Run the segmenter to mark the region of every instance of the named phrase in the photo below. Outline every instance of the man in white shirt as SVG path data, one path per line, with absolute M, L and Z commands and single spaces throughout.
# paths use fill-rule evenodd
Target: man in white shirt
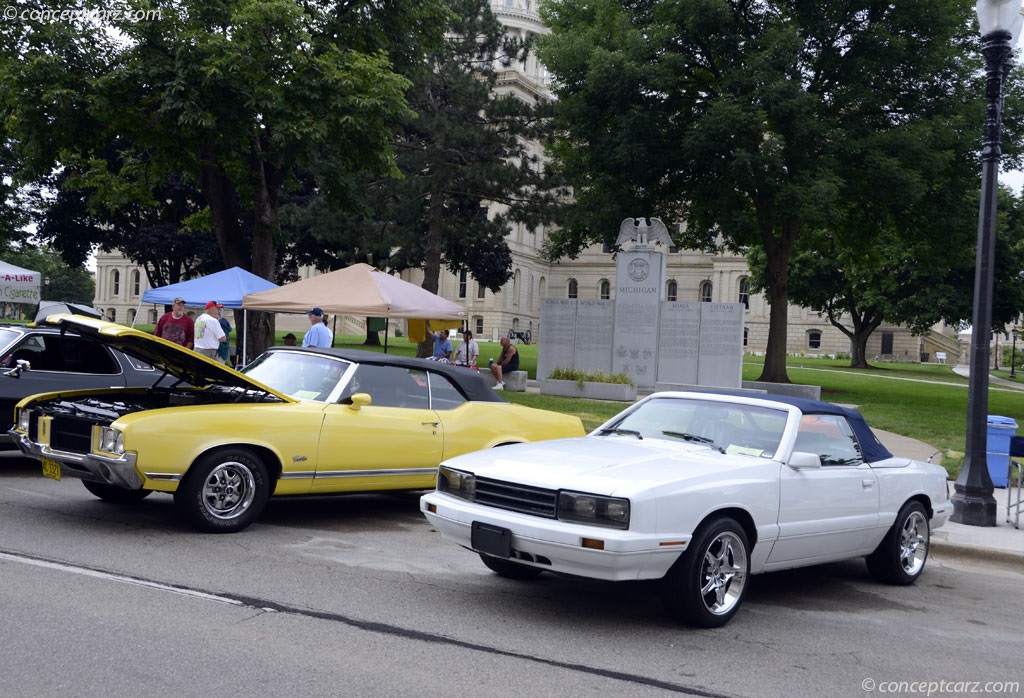
M 212 359 L 217 359 L 217 351 L 221 341 L 227 337 L 220 323 L 220 309 L 224 306 L 214 301 L 209 301 L 205 307 L 205 312 L 196 319 L 194 325 L 194 349 L 202 355 Z
M 455 358 L 454 363 L 460 366 L 475 367 L 479 353 L 479 347 L 475 340 L 472 339 L 473 335 L 470 330 L 463 330 L 464 339 L 455 350 Z

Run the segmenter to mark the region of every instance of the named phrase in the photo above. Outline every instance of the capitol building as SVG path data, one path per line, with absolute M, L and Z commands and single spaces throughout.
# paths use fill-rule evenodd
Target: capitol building
M 449 274 L 442 268 L 438 294 L 467 308 L 467 323 L 480 341 L 495 341 L 512 330 L 531 333 L 534 341 L 543 341 L 543 328 L 540 324 L 540 305 L 543 298 L 611 299 L 615 297 L 615 260 L 613 254 L 601 245 L 593 245 L 576 258 L 551 263 L 540 255 L 547 230 L 516 224 L 506 234 L 513 258 L 512 277 L 497 294 L 486 289 L 470 278 Z M 662 301 L 741 302 L 745 305 L 744 346 L 746 353 L 759 354 L 766 350 L 770 312 L 765 295 L 750 292 L 747 258 L 734 254 L 670 248 L 668 252 Z M 145 272 L 121 254 L 99 252 L 96 257 L 96 296 L 93 304 L 114 322 L 153 324 L 165 309 L 161 306 L 141 305 L 141 295 L 149 289 Z M 959 358 L 960 344 L 955 334 L 935 330 L 923 337 L 914 337 L 907 328 L 882 324 L 868 340 L 867 359 L 906 361 L 935 360 L 936 354 L 945 353 L 952 364 Z M 790 305 L 787 351 L 792 355 L 823 356 L 850 353 L 850 339 L 813 310 Z M 550 75 L 532 53 L 524 62 L 496 63 L 499 74 L 497 90 L 531 102 L 549 97 Z M 546 33 L 533 0 L 492 0 L 492 9 L 508 32 L 523 38 Z M 278 314 L 277 329 L 305 330 L 309 326 L 305 316 Z M 365 318 L 336 318 L 338 333 L 364 333 Z M 420 285 L 423 273 L 416 270 L 402 274 L 403 279 Z M 658 217 L 657 211 L 636 211 L 635 217 Z M 401 320 L 391 323 L 391 332 L 405 330 Z M 301 273 L 305 279 L 317 272 L 305 268 Z

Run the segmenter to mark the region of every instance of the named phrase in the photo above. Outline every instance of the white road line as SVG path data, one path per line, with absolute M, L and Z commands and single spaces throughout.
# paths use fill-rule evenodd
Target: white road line
M 77 566 L 15 555 L 0 552 L 0 559 L 25 564 L 111 581 L 164 591 L 200 599 L 238 606 L 244 605 L 241 601 L 226 597 L 121 575 L 103 572 Z

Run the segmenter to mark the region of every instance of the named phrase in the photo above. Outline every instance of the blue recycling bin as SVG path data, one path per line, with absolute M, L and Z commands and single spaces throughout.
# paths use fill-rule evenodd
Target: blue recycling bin
M 1011 440 L 1016 435 L 1017 424 L 1015 420 L 1009 417 L 994 415 L 988 415 L 987 422 L 987 447 L 986 452 L 988 469 L 993 486 L 1003 488 L 1008 487 L 1008 477 Z

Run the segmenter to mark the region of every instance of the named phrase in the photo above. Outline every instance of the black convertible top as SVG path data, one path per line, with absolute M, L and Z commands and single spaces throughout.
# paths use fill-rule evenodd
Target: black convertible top
M 392 366 L 438 373 L 450 379 L 469 400 L 483 402 L 507 402 L 484 381 L 477 370 L 440 363 L 423 359 L 376 352 L 343 348 L 308 348 L 279 346 L 268 349 L 268 351 L 286 351 L 313 352 L 328 356 L 340 358 L 358 364 Z

